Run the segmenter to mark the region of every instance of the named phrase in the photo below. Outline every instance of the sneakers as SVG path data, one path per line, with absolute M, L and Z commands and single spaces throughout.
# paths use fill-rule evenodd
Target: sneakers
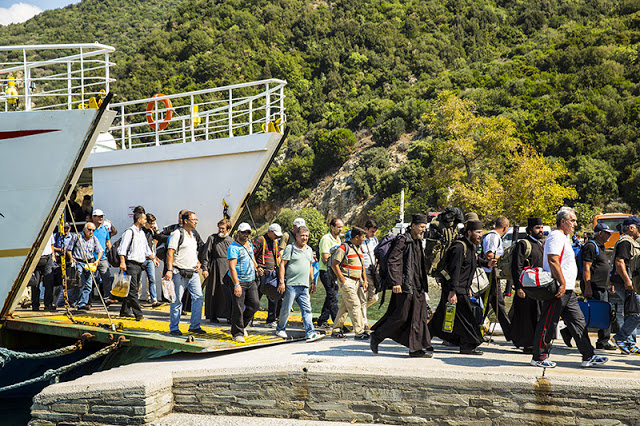
M 423 350 L 418 350 L 416 351 L 411 351 L 409 352 L 409 356 L 413 358 L 432 358 L 433 356 L 434 355 L 430 352 L 427 352 Z
M 152 309 L 153 308 L 156 308 L 161 306 L 164 305 L 160 302 L 156 301 L 151 304 Z
M 620 349 L 623 354 L 629 354 L 630 352 L 629 348 L 628 347 L 628 343 L 625 341 L 619 340 L 614 337 L 613 340 L 612 338 L 614 344 Z
M 197 328 L 199 329 L 188 329 L 189 333 L 198 334 L 203 335 L 201 334 L 206 334 L 206 330 L 205 332 L 202 328 Z
M 240 335 L 237 335 L 233 337 L 233 340 L 238 343 L 245 343 L 245 341 L 244 336 Z
M 288 337 L 287 333 L 283 330 L 279 330 L 275 332 L 275 335 L 283 339 L 287 339 Z
M 581 364 L 582 367 L 589 367 L 601 365 L 607 362 L 609 358 L 605 357 L 602 357 L 597 355 L 593 355 L 588 359 L 583 361 Z
M 271 322 L 265 323 L 266 327 L 271 328 L 276 328 L 277 326 L 277 321 L 275 321 Z
M 634 344 L 635 345 L 628 346 L 628 349 L 631 354 L 640 355 L 640 348 L 639 348 Z
M 332 337 L 340 339 L 346 339 L 347 336 L 343 333 L 340 331 L 334 331 L 331 335 Z
M 370 339 L 370 335 L 366 333 L 362 333 L 362 334 L 357 335 L 353 338 L 356 340 L 358 340 L 365 341 Z
M 320 329 L 332 329 L 332 326 L 326 321 L 317 325 L 317 328 Z
M 608 341 L 604 343 L 598 342 L 596 344 L 596 349 L 607 350 L 616 350 L 617 348 L 618 347 Z
M 319 334 L 315 332 L 314 332 L 306 339 L 306 343 L 310 343 L 324 339 L 327 336 L 323 334 Z
M 554 368 L 556 367 L 556 363 L 547 359 L 540 360 L 536 360 L 532 359 L 530 362 L 530 365 L 542 368 Z
M 172 330 L 171 332 L 170 330 L 170 335 L 177 336 L 181 336 L 184 334 L 179 330 Z
M 248 333 L 246 329 L 244 329 L 243 334 L 244 337 L 248 337 Z

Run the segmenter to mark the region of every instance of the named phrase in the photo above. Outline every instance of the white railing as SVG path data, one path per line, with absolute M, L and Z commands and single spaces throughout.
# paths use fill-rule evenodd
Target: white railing
M 288 83 L 284 80 L 271 79 L 170 95 L 158 94 L 151 98 L 111 104 L 110 108 L 116 111 L 117 115 L 109 131 L 121 149 L 205 140 L 267 132 L 280 132 L 286 119 L 284 104 L 284 86 Z
M 0 46 L 0 107 L 4 106 L 4 111 L 13 110 L 68 109 L 92 107 L 94 103 L 99 103 L 102 96 L 109 91 L 109 84 L 116 81 L 110 77 L 109 68 L 114 65 L 109 59 L 109 54 L 115 51 L 113 47 L 96 43 L 92 44 L 81 44 L 32 45 L 10 46 Z

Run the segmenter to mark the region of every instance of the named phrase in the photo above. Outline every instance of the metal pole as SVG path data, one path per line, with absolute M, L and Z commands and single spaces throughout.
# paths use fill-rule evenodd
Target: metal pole
M 267 82 L 266 87 L 266 97 L 265 95 L 266 103 L 265 126 L 265 131 L 268 132 L 268 124 L 270 120 L 270 96 L 269 85 Z
M 400 217 L 399 217 L 401 225 L 401 233 L 404 233 L 404 203 L 405 193 L 404 189 L 401 190 L 400 201 Z
M 73 107 L 72 88 L 71 74 L 72 76 L 72 70 L 71 61 L 67 62 L 67 77 L 68 99 L 68 108 L 70 111 Z
M 233 124 L 232 120 L 233 110 L 233 100 L 232 89 L 229 89 L 229 105 L 228 122 L 229 130 L 228 128 L 229 137 L 233 137 Z
M 249 103 L 249 135 L 252 135 L 253 133 L 253 106 L 252 108 L 253 99 L 251 99 Z

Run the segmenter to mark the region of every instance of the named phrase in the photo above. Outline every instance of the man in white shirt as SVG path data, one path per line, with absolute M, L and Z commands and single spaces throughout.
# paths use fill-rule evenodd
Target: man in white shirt
M 507 341 L 511 341 L 511 323 L 506 312 L 505 304 L 502 292 L 499 285 L 499 281 L 497 272 L 495 268 L 483 267 L 489 278 L 491 283 L 488 298 L 489 304 L 495 313 L 505 337 Z M 482 247 L 484 256 L 487 261 L 498 260 L 504 253 L 503 243 L 502 238 L 506 233 L 509 227 L 509 221 L 506 217 L 502 216 L 496 219 L 493 229 L 487 233 L 482 242 Z M 485 317 L 489 314 L 488 309 L 485 313 Z
M 375 303 L 378 299 L 374 283 L 373 269 L 376 265 L 374 251 L 379 242 L 375 235 L 377 231 L 378 227 L 377 223 L 373 220 L 369 219 L 365 225 L 365 238 L 361 246 L 361 248 L 363 255 L 364 266 L 367 276 L 368 286 L 366 292 L 362 297 L 366 302 L 362 304 L 363 318 L 365 331 L 369 331 L 369 327 L 367 315 L 367 309 Z M 364 292 L 363 288 L 360 287 L 359 292 Z
M 120 259 L 120 269 L 131 276 L 130 286 L 128 296 L 123 300 L 120 315 L 122 317 L 135 317 L 136 321 L 140 321 L 143 317 L 141 308 L 138 301 L 138 292 L 143 263 L 148 258 L 154 261 L 155 266 L 158 266 L 158 262 L 155 256 L 149 247 L 146 236 L 142 228 L 146 222 L 146 215 L 139 211 L 134 213 L 134 224 L 124 232 L 122 238 L 118 251 Z M 130 307 L 132 314 L 127 311 Z
M 555 368 L 556 363 L 548 359 L 559 319 L 562 317 L 576 343 L 583 359 L 581 367 L 588 367 L 600 365 L 607 362 L 608 358 L 595 355 L 594 350 L 589 338 L 584 317 L 578 303 L 574 290 L 578 273 L 577 265 L 569 236 L 573 232 L 577 222 L 575 210 L 564 206 L 558 212 L 556 216 L 557 229 L 551 232 L 545 242 L 543 256 L 543 269 L 552 273 L 554 278 L 557 282 L 558 288 L 555 298 L 545 301 L 542 306 L 540 318 L 537 326 L 533 343 L 533 358 L 530 365 L 546 368 Z
M 167 248 L 167 271 L 165 275 L 165 280 L 173 280 L 176 296 L 176 301 L 170 305 L 170 334 L 178 336 L 183 335 L 179 328 L 179 322 L 182 309 L 182 298 L 185 288 L 191 293 L 191 318 L 189 332 L 197 334 L 207 334 L 201 327 L 203 300 L 201 281 L 198 273 L 201 267 L 198 257 L 198 243 L 194 233 L 198 220 L 195 213 L 191 211 L 185 211 L 181 216 L 182 226 L 174 230 L 170 235 Z

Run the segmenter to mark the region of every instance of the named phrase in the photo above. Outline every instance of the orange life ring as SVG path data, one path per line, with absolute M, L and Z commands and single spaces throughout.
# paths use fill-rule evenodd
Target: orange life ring
M 159 121 L 154 120 L 153 112 L 155 111 L 157 101 L 153 100 L 148 103 L 146 107 L 146 117 L 147 121 L 152 128 L 156 130 L 156 126 L 161 130 L 166 129 L 173 116 L 172 104 L 170 99 L 166 98 L 161 100 L 164 104 L 166 110 L 165 115 L 163 120 Z M 153 98 L 162 97 L 166 95 L 160 93 L 153 96 Z

